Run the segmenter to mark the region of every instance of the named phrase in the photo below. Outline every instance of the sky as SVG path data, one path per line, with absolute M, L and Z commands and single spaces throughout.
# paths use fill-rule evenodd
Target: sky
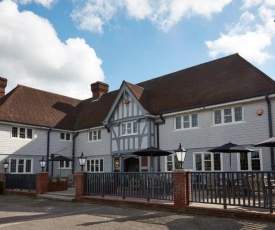
M 134 84 L 174 72 L 232 54 L 237 53 L 275 80 L 275 0 L 104 0 L 0 0 L 0 76 L 8 79 L 7 93 L 19 84 L 79 99 L 85 99 L 92 96 L 89 84 L 99 81 L 109 84 L 109 91 L 118 90 L 124 80 Z

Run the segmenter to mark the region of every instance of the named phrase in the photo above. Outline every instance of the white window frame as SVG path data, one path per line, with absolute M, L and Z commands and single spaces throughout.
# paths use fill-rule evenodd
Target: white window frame
M 33 159 L 31 158 L 10 158 L 9 161 L 9 172 L 12 174 L 32 174 L 33 172 Z M 23 162 L 23 172 L 18 172 L 19 161 L 22 160 L 23 160 L 24 164 Z M 26 163 L 28 159 L 28 162 L 30 159 L 31 163 L 31 167 L 29 172 L 26 171 L 26 165 L 27 167 Z M 13 159 L 14 160 L 16 161 L 15 169 L 15 173 L 14 170 L 12 173 L 11 169 L 12 165 L 11 163 Z
M 62 162 L 64 162 L 64 165 L 61 167 L 61 160 L 60 162 L 59 160 L 58 169 L 64 170 L 62 169 L 72 169 L 72 161 L 63 161 Z M 69 164 L 67 167 L 66 162 L 70 163 Z
M 174 117 L 174 130 L 178 131 L 179 130 L 185 130 L 194 129 L 199 127 L 199 114 L 197 113 L 194 113 L 190 114 L 186 114 L 178 115 Z M 193 116 L 196 115 L 197 117 L 197 126 L 193 126 Z M 177 118 L 180 118 L 181 128 L 177 128 Z M 188 123 L 189 125 L 189 127 L 184 127 L 185 123 Z M 188 118 L 185 122 L 185 117 L 189 117 Z
M 263 162 L 262 153 L 262 149 L 251 149 L 251 152 L 250 152 L 248 152 L 248 170 L 241 170 L 240 157 L 240 153 L 237 153 L 237 163 L 238 171 L 244 172 L 245 171 L 252 171 L 252 162 L 251 153 L 252 152 L 257 151 L 259 152 L 260 168 L 259 172 L 260 171 L 263 171 Z
M 88 132 L 88 141 L 91 142 L 97 141 L 101 141 L 102 135 L 102 133 L 100 129 L 96 130 L 92 130 Z M 96 138 L 93 137 L 97 136 L 96 137 Z
M 218 109 L 213 110 L 213 125 L 215 126 L 231 124 L 241 123 L 244 122 L 244 109 L 242 105 L 237 105 L 239 106 L 227 107 L 226 107 Z M 242 114 L 242 120 L 238 121 L 235 120 L 235 108 L 241 108 Z M 226 110 L 229 109 L 231 110 L 231 115 L 232 121 L 230 122 L 225 122 L 225 110 Z M 219 111 L 221 112 L 221 123 L 215 123 L 215 112 L 216 112 Z
M 11 129 L 11 138 L 20 139 L 32 140 L 34 137 L 34 130 L 32 128 L 22 127 L 12 126 Z M 13 129 L 16 128 L 17 130 L 16 136 L 13 135 Z M 31 138 L 28 137 L 28 131 L 31 131 Z M 24 136 L 25 137 L 21 137 L 20 133 L 21 135 L 21 132 Z M 22 132 L 20 131 L 25 130 Z
M 138 122 L 136 121 L 130 121 L 128 122 L 124 122 L 120 124 L 120 136 L 125 136 L 134 135 L 138 134 Z M 134 130 L 134 123 L 136 126 L 136 130 Z M 124 132 L 123 130 L 125 130 L 125 134 Z M 124 126 L 126 127 L 123 127 Z M 134 132 L 135 131 L 137 132 Z
M 165 157 L 165 171 L 167 172 L 171 172 L 171 171 L 175 170 L 175 163 L 176 163 L 174 154 L 172 154 L 170 155 Z M 172 164 L 172 170 L 168 170 L 167 164 L 169 163 L 167 162 L 171 162 Z M 168 161 L 168 157 L 172 157 L 172 161 Z
M 72 137 L 71 133 L 65 132 L 60 132 L 60 141 L 71 141 Z M 67 135 L 69 135 L 69 140 L 67 139 Z M 61 137 L 62 133 L 64 136 L 64 138 Z
M 219 153 L 203 152 L 193 152 L 193 170 L 196 171 L 197 171 L 196 168 L 196 155 L 201 155 L 202 163 L 202 170 L 199 171 L 202 172 L 219 172 L 223 171 L 223 154 Z M 205 164 L 204 155 L 206 154 L 210 154 L 211 160 L 211 170 L 209 170 L 205 171 Z M 220 154 L 220 164 L 221 170 L 214 170 L 214 154 Z
M 88 158 L 85 166 L 87 172 L 97 173 L 101 173 L 104 172 L 104 158 Z M 94 161 L 94 170 L 92 171 L 91 163 L 92 159 Z M 100 169 L 100 165 L 101 165 L 100 161 L 102 161 L 102 170 Z M 99 170 L 97 171 L 95 170 L 96 168 L 97 165 L 98 167 Z M 97 164 L 95 162 L 98 160 L 99 163 Z

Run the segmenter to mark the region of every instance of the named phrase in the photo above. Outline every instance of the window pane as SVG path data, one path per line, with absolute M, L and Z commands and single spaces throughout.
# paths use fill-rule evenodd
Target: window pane
M 97 140 L 97 131 L 93 131 L 93 140 Z
M 64 140 L 65 138 L 65 134 L 64 133 L 60 133 L 60 139 Z
M 215 124 L 221 124 L 221 110 L 217 110 L 219 111 L 215 111 L 214 114 L 215 118 L 214 116 L 215 122 Z
M 252 163 L 251 161 L 252 166 L 252 170 L 260 171 L 261 170 L 260 163 L 260 159 L 252 159 Z
M 92 132 L 89 132 L 89 141 L 92 141 Z
M 68 133 L 66 133 L 66 140 L 70 140 L 70 134 Z
M 211 171 L 211 154 L 204 154 L 204 170 L 207 171 Z
M 19 159 L 18 162 L 18 173 L 23 173 L 24 171 L 24 159 Z
M 20 138 L 25 138 L 25 128 L 20 128 Z
M 100 172 L 101 172 L 105 171 L 103 169 L 103 159 L 100 159 Z
M 242 107 L 235 107 L 235 121 L 242 121 Z
M 15 174 L 16 170 L 16 159 L 11 159 L 10 164 L 11 162 L 10 167 L 10 172 L 14 172 Z
M 190 127 L 189 116 L 188 114 L 188 116 L 185 116 L 183 117 L 184 121 L 184 125 L 183 123 L 184 128 L 189 128 Z
M 181 117 L 176 117 L 176 129 L 181 129 Z
M 32 139 L 32 135 L 33 137 L 32 133 L 32 129 L 27 129 L 27 137 L 28 139 Z
M 64 168 L 64 161 L 60 161 L 60 168 Z
M 26 161 L 26 173 L 30 173 L 31 171 L 31 161 L 32 160 L 28 159 Z
M 192 127 L 197 127 L 198 125 L 198 115 L 197 114 L 193 114 L 192 117 Z
M 214 170 L 221 170 L 221 158 L 219 153 L 215 154 L 214 155 Z
M 224 123 L 231 123 L 232 121 L 232 117 L 231 108 L 227 108 L 229 109 L 224 109 Z
M 196 153 L 195 158 L 196 171 L 201 171 L 202 169 L 202 161 L 201 154 L 197 154 Z
M 90 171 L 90 160 L 87 160 L 87 171 Z
M 101 130 L 98 130 L 98 140 L 101 140 Z
M 126 124 L 125 123 L 121 125 L 122 131 L 122 135 L 125 135 L 126 133 Z
M 246 153 L 240 153 L 240 164 L 241 170 L 248 170 L 248 154 Z
M 17 137 L 18 135 L 18 128 L 16 127 L 12 127 L 12 137 Z
M 127 123 L 127 134 L 131 134 L 132 132 L 132 123 Z
M 70 161 L 66 161 L 66 168 L 70 168 Z

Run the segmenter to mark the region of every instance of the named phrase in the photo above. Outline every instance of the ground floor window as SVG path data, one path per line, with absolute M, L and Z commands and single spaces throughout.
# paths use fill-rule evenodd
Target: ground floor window
M 240 171 L 259 171 L 262 169 L 261 164 L 262 160 L 261 157 L 261 153 L 259 150 L 255 150 L 247 153 L 239 153 L 238 158 L 238 167 Z
M 17 159 L 10 159 L 10 172 L 13 173 L 32 173 L 33 163 L 32 164 L 33 160 L 31 159 L 19 158 Z
M 221 154 L 219 153 L 200 152 L 194 152 L 193 159 L 193 167 L 195 171 L 221 171 Z
M 172 171 L 176 169 L 177 168 L 176 164 L 177 162 L 174 155 L 172 153 L 170 156 L 169 154 L 166 158 L 166 164 L 165 164 L 166 166 L 165 171 Z
M 59 169 L 71 169 L 72 167 L 71 168 L 72 162 L 70 161 L 60 161 L 59 164 Z
M 104 163 L 103 159 L 97 158 L 93 158 L 95 159 L 88 159 L 86 164 L 87 166 L 87 168 L 86 168 L 88 172 L 104 172 L 104 166 L 103 168 L 104 164 L 102 163 Z

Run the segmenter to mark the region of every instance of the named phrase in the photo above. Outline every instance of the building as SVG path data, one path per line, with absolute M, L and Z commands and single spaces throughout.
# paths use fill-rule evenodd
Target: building
M 20 85 L 5 95 L 6 79 L 0 77 L 0 164 L 7 160 L 9 164 L 8 173 L 35 173 L 41 171 L 39 160 L 44 156 L 47 161 L 46 170 L 55 175 L 67 176 L 80 169 L 77 158 L 83 153 L 87 158 L 85 170 L 91 172 L 109 172 L 118 171 L 122 172 L 145 171 L 169 171 L 174 169 L 176 158 L 172 155 L 165 157 L 139 157 L 132 154 L 136 151 L 152 146 L 171 152 L 181 144 L 187 150 L 184 168 L 206 171 L 229 171 L 229 153 L 209 153 L 208 149 L 230 142 L 250 148 L 252 152 L 231 154 L 232 171 L 255 170 L 272 170 L 274 166 L 274 156 L 273 149 L 267 148 L 256 148 L 252 145 L 273 136 L 274 131 L 275 97 L 275 82 L 262 72 L 237 54 L 229 56 L 136 84 L 123 81 L 120 88 L 116 91 L 108 92 L 108 85 L 101 82 L 91 84 L 92 97 L 85 100 L 79 100 Z M 67 157 L 73 161 L 55 162 L 48 160 L 59 155 Z

